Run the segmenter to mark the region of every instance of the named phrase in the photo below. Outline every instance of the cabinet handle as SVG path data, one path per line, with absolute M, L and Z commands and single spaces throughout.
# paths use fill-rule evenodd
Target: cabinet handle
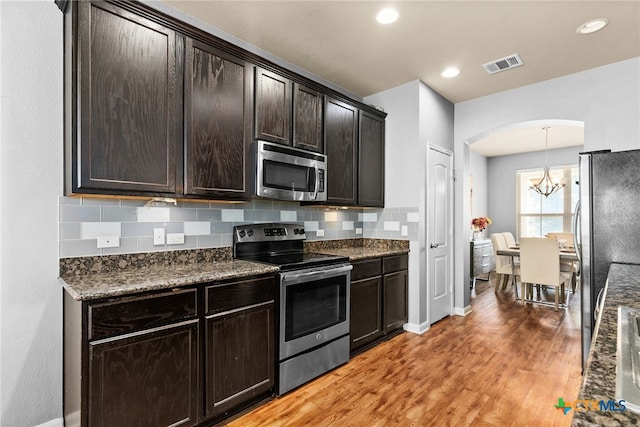
M 439 244 L 437 244 L 431 243 L 430 246 L 430 248 L 438 248 L 439 246 Z

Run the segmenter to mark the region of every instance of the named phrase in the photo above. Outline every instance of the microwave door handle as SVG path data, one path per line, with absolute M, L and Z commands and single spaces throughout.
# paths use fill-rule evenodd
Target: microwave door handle
M 314 191 L 313 200 L 316 200 L 318 195 L 319 189 L 319 183 L 320 179 L 319 174 L 319 169 L 316 165 L 315 167 L 315 182 Z

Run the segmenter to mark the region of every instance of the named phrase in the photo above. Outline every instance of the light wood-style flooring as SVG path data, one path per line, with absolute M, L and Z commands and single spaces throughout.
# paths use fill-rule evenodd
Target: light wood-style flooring
M 229 427 L 270 426 L 556 426 L 570 426 L 572 414 L 566 415 L 554 407 L 560 396 L 567 402 L 576 399 L 581 383 L 580 302 L 578 293 L 570 296 L 568 309 L 555 312 L 553 307 L 529 304 L 525 307 L 515 301 L 512 286 L 495 294 L 493 276 L 490 282 L 477 281 L 472 297 L 472 313 L 465 317 L 451 316 L 435 324 L 423 336 L 406 332 L 355 357 L 347 364 L 230 422 Z

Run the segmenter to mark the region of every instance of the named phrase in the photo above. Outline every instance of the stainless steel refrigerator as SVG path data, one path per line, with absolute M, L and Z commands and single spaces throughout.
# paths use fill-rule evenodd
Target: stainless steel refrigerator
M 579 186 L 580 200 L 579 205 L 576 209 L 576 236 L 580 259 L 580 282 L 582 321 L 582 362 L 583 370 L 589 351 L 598 307 L 598 299 L 605 286 L 609 267 L 612 262 L 640 264 L 640 150 L 618 152 L 600 151 L 580 154 Z

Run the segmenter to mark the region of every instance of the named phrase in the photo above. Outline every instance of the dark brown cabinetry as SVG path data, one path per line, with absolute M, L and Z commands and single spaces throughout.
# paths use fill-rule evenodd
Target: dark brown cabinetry
M 404 255 L 383 258 L 383 328 L 384 332 L 387 333 L 400 329 L 408 320 L 407 294 L 408 290 L 408 257 Z
M 384 120 L 385 114 L 292 71 L 276 65 L 250 52 L 158 11 L 145 3 L 114 1 L 65 2 L 65 99 L 65 193 L 144 197 L 170 197 L 183 199 L 250 200 L 252 187 L 248 181 L 254 160 L 249 153 L 252 139 L 260 139 L 326 154 L 328 158 L 327 180 L 328 196 L 327 204 L 384 207 Z
M 101 426 L 150 425 L 167 426 L 171 425 L 188 426 L 197 424 L 198 340 L 199 322 L 197 316 L 197 291 L 193 289 L 157 293 L 146 296 L 114 298 L 86 304 L 87 363 L 81 363 L 88 370 L 86 419 L 82 419 L 82 425 Z
M 384 189 L 385 181 L 384 177 L 385 165 L 384 159 L 385 141 L 385 123 L 383 118 L 361 110 L 360 112 L 359 131 L 358 194 L 358 205 L 372 207 L 384 207 Z
M 185 92 L 185 121 L 186 131 L 185 194 L 216 198 L 245 200 L 250 196 L 246 166 L 251 139 L 252 91 L 252 65 L 213 47 L 195 40 L 186 39 Z
M 323 95 L 318 91 L 310 88 L 299 83 L 295 83 L 285 77 L 258 67 L 256 71 L 255 100 L 255 138 L 318 152 L 323 153 L 322 128 L 323 118 L 322 114 L 323 102 Z
M 215 283 L 186 288 L 80 302 L 64 294 L 64 403 L 66 424 L 92 426 L 178 426 L 209 425 L 262 399 L 272 396 L 275 384 L 275 321 L 274 317 L 275 279 L 270 276 L 229 282 Z
M 351 304 L 350 321 L 351 353 L 357 352 L 369 347 L 385 337 L 399 332 L 408 319 L 407 312 L 408 258 L 406 254 L 381 258 L 375 258 L 352 262 L 353 268 L 351 278 Z
M 226 415 L 243 404 L 261 396 L 273 389 L 275 385 L 275 340 L 274 336 L 275 320 L 274 316 L 275 282 L 273 278 L 265 278 L 215 285 L 206 288 L 207 312 L 205 324 L 205 364 L 206 368 L 205 395 L 207 416 L 215 416 Z
M 287 145 L 291 145 L 291 81 L 285 77 L 258 67 L 256 68 L 255 77 L 256 82 L 255 89 L 256 93 L 255 98 L 255 138 L 282 144 Z
M 325 152 L 327 156 L 327 204 L 357 205 L 357 162 L 358 108 L 330 97 L 325 97 L 324 126 Z
M 309 150 L 320 153 L 324 153 L 324 148 L 322 136 L 323 126 L 323 108 L 324 96 L 319 91 L 311 89 L 298 83 L 294 83 L 293 102 L 293 147 Z
M 176 158 L 175 141 L 180 139 L 180 121 L 178 117 L 178 89 L 181 73 L 176 64 L 176 35 L 174 31 L 147 19 L 106 3 L 72 2 L 77 14 L 76 38 L 73 52 L 67 52 L 67 61 L 74 74 L 68 73 L 68 88 L 74 91 L 68 98 L 67 131 L 72 140 L 68 147 L 67 182 L 73 192 L 127 194 L 139 193 L 154 194 L 173 194 L 176 190 Z

